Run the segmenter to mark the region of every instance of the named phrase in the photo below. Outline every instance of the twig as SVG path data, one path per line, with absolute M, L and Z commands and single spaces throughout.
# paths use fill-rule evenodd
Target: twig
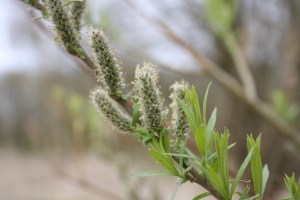
M 230 33 L 224 36 L 224 41 L 229 49 L 229 53 L 232 55 L 235 65 L 235 67 L 242 82 L 245 89 L 245 92 L 248 98 L 253 100 L 257 99 L 257 95 L 256 86 L 255 82 L 249 67 L 242 52 L 234 35 Z

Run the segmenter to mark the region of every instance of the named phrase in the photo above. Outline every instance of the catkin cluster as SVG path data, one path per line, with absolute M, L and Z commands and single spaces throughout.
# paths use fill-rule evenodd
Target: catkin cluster
M 141 112 L 143 125 L 149 130 L 155 132 L 161 130 L 164 126 L 165 122 L 165 118 L 163 103 L 163 99 L 157 85 L 158 79 L 158 73 L 156 67 L 150 63 L 146 63 L 142 66 L 137 66 L 135 74 L 135 79 L 134 84 L 135 90 L 137 94 Z
M 64 8 L 63 4 L 61 0 L 44 0 L 45 4 L 47 8 L 48 13 L 51 19 L 54 24 L 59 38 L 69 53 L 73 54 L 74 55 L 81 56 L 81 50 L 79 42 L 78 35 L 75 30 L 73 24 Z
M 175 134 L 177 140 L 184 140 L 187 135 L 188 131 L 188 122 L 187 117 L 184 111 L 180 105 L 179 104 L 179 100 L 185 101 L 185 91 L 189 86 L 187 82 L 182 81 L 180 82 L 176 82 L 169 88 L 173 91 L 172 92 L 170 96 L 172 102 L 170 106 L 172 110 L 172 128 Z
M 120 130 L 125 133 L 131 131 L 131 120 L 127 113 L 123 110 L 120 107 L 108 94 L 107 91 L 103 90 L 104 89 L 97 88 L 91 92 L 91 98 L 93 103 L 99 112 L 101 114 L 110 122 L 116 127 Z
M 95 75 L 105 88 L 102 89 L 96 88 L 91 94 L 92 100 L 98 111 L 104 115 L 112 124 L 123 132 L 131 132 L 131 118 L 118 104 L 114 99 L 118 100 L 123 98 L 122 89 L 125 85 L 120 63 L 109 45 L 108 40 L 101 30 L 91 29 L 90 35 L 91 41 L 91 48 L 93 49 L 95 56 L 94 64 L 96 67 Z M 142 66 L 137 66 L 135 74 L 134 89 L 137 96 L 141 115 L 141 125 L 150 131 L 157 133 L 164 128 L 167 112 L 163 105 L 164 101 L 157 85 L 158 81 L 158 73 L 156 67 L 152 64 L 146 63 Z M 80 28 L 82 15 L 86 4 L 85 0 L 71 3 L 73 4 L 71 8 L 72 18 L 69 17 L 63 6 L 62 0 L 44 0 L 48 12 L 54 24 L 60 39 L 66 48 L 70 53 L 79 56 L 82 51 L 79 42 L 78 32 Z M 171 87 L 173 90 L 171 97 L 173 101 L 171 108 L 173 109 L 173 128 L 176 136 L 181 137 L 187 133 L 187 123 L 185 114 L 178 104 L 177 99 L 184 99 L 184 88 L 188 86 L 185 82 L 176 83 Z
M 105 87 L 109 94 L 113 96 L 120 97 L 122 94 L 121 90 L 124 86 L 124 82 L 123 75 L 120 64 L 118 60 L 111 49 L 110 48 L 106 37 L 102 31 L 94 29 L 92 29 L 91 32 L 92 49 L 94 50 L 96 58 L 97 69 L 96 73 L 99 79 Z
M 74 22 L 74 26 L 77 31 L 79 31 L 81 27 L 81 22 L 82 16 L 84 12 L 86 5 L 86 0 L 82 0 L 84 1 L 77 1 L 73 2 L 72 8 L 71 10 L 73 17 Z

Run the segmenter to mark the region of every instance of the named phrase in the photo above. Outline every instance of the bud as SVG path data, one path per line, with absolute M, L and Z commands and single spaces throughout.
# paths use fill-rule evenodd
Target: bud
M 63 4 L 61 0 L 45 0 L 46 7 L 49 15 L 51 19 L 54 24 L 59 38 L 69 53 L 74 54 L 72 55 L 82 56 L 82 51 L 80 47 L 78 36 L 74 30 L 74 27 L 65 10 L 63 6 Z
M 134 84 L 135 90 L 137 94 L 141 112 L 142 116 L 141 118 L 144 126 L 151 131 L 158 131 L 162 129 L 165 123 L 165 117 L 166 119 L 165 112 L 163 106 L 163 99 L 157 85 L 158 79 L 158 73 L 156 68 L 153 64 L 149 63 L 144 63 L 144 67 L 137 66 L 135 73 L 135 79 Z
M 127 113 L 123 110 L 121 108 L 108 94 L 105 90 L 98 88 L 91 92 L 91 98 L 93 103 L 97 109 L 99 113 L 103 115 L 109 122 L 116 127 L 122 132 L 130 132 L 131 130 L 131 120 Z
M 172 104 L 171 102 L 170 106 L 172 110 L 172 128 L 174 131 L 176 137 L 184 139 L 186 137 L 188 130 L 188 124 L 187 117 L 184 111 L 180 105 L 179 104 L 178 99 L 185 101 L 185 89 L 189 87 L 188 83 L 182 81 L 180 82 L 176 82 L 169 88 L 173 90 L 170 96 L 172 100 Z
M 124 82 L 123 75 L 119 61 L 111 50 L 108 44 L 108 41 L 106 37 L 103 32 L 92 28 L 91 33 L 92 47 L 95 53 L 97 62 L 97 69 L 96 74 L 98 75 L 98 79 L 102 82 L 110 95 L 119 97 L 122 95 L 121 88 L 124 87 Z
M 81 26 L 82 15 L 83 15 L 86 5 L 86 0 L 82 0 L 84 1 L 77 1 L 73 2 L 71 11 L 73 16 L 75 29 L 78 31 L 80 30 Z

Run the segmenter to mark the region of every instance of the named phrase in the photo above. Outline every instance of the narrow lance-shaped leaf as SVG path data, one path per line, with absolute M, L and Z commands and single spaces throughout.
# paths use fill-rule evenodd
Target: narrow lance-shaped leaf
M 229 134 L 227 130 L 222 134 L 223 135 L 215 134 L 216 139 L 215 140 L 217 155 L 218 164 L 221 178 L 223 186 L 225 190 L 228 194 L 229 196 L 229 184 L 228 165 L 228 149 L 227 151 L 228 146 L 228 142 Z
M 209 192 L 205 192 L 205 193 L 198 195 L 191 200 L 198 200 L 202 199 L 211 195 Z
M 263 186 L 262 167 L 262 163 L 260 153 L 260 140 L 261 136 L 258 137 L 256 141 L 255 140 L 251 133 L 251 135 L 247 137 L 247 147 L 249 152 L 252 147 L 254 149 L 253 156 L 251 160 L 251 172 L 254 188 L 255 192 L 259 195 L 259 199 L 262 199 L 263 197 Z
M 204 158 L 206 154 L 206 133 L 205 126 L 203 125 L 201 125 L 195 135 L 195 139 L 197 147 L 200 153 Z
M 178 174 L 177 170 L 174 165 L 172 161 L 167 157 L 169 156 L 164 155 L 161 153 L 153 149 L 150 149 L 149 152 L 153 159 L 159 163 L 167 169 L 172 175 L 177 176 Z
M 245 170 L 249 163 L 253 155 L 253 153 L 254 149 L 252 147 L 248 154 L 241 166 L 237 173 L 237 174 L 231 186 L 230 192 L 230 196 L 232 197 L 236 187 L 241 179 L 243 175 Z
M 204 98 L 203 105 L 203 115 L 202 113 L 203 119 L 203 123 L 206 127 L 207 124 L 206 123 L 206 110 L 207 104 L 208 94 L 210 87 L 211 83 L 211 81 L 207 87 Z

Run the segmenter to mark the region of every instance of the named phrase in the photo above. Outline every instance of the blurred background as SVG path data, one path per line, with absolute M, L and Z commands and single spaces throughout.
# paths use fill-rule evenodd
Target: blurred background
M 149 171 L 159 167 L 150 159 L 145 148 L 131 136 L 118 134 L 99 117 L 89 102 L 89 91 L 96 86 L 96 82 L 91 74 L 82 69 L 83 63 L 68 54 L 54 41 L 55 37 L 50 23 L 45 20 L 35 20 L 42 14 L 17 0 L 2 0 L 0 11 L 0 175 L 0 200 L 65 200 L 70 199 L 143 200 L 170 199 L 176 180 L 168 177 L 143 179 L 130 176 L 131 172 Z M 203 72 L 203 68 L 187 52 L 165 36 L 157 26 L 143 16 L 149 16 L 165 23 L 183 39 L 191 44 L 203 55 L 216 63 L 234 77 L 238 77 L 230 54 L 208 23 L 204 8 L 204 0 L 188 0 L 158 1 L 134 0 L 130 1 L 110 0 L 89 0 L 84 17 L 85 25 L 82 29 L 82 44 L 89 51 L 88 31 L 90 26 L 102 28 L 109 37 L 113 47 L 124 64 L 125 77 L 128 84 L 127 90 L 130 90 L 135 66 L 146 61 L 158 64 L 160 72 L 160 85 L 166 100 L 166 105 L 170 103 L 169 94 L 169 86 L 176 80 L 184 79 L 196 86 L 201 100 L 208 82 L 213 81 L 209 96 L 209 113 L 214 107 L 218 108 L 217 129 L 222 132 L 225 126 L 231 132 L 231 142 L 237 142 L 236 146 L 231 152 L 231 167 L 234 171 L 241 163 L 246 154 L 246 134 L 252 133 L 256 135 L 262 132 L 262 151 L 263 161 L 269 165 L 271 175 L 266 199 L 278 199 L 285 196 L 283 185 L 284 173 L 290 174 L 294 171 L 298 176 L 300 171 L 300 159 L 296 152 L 289 148 L 289 144 L 259 115 L 210 76 Z M 243 0 L 238 5 L 233 25 L 238 34 L 238 39 L 256 83 L 259 97 L 274 108 L 286 123 L 299 129 L 300 83 L 300 1 L 296 0 Z M 198 186 L 193 184 L 186 184 L 179 191 L 175 199 L 191 199 L 203 190 Z

